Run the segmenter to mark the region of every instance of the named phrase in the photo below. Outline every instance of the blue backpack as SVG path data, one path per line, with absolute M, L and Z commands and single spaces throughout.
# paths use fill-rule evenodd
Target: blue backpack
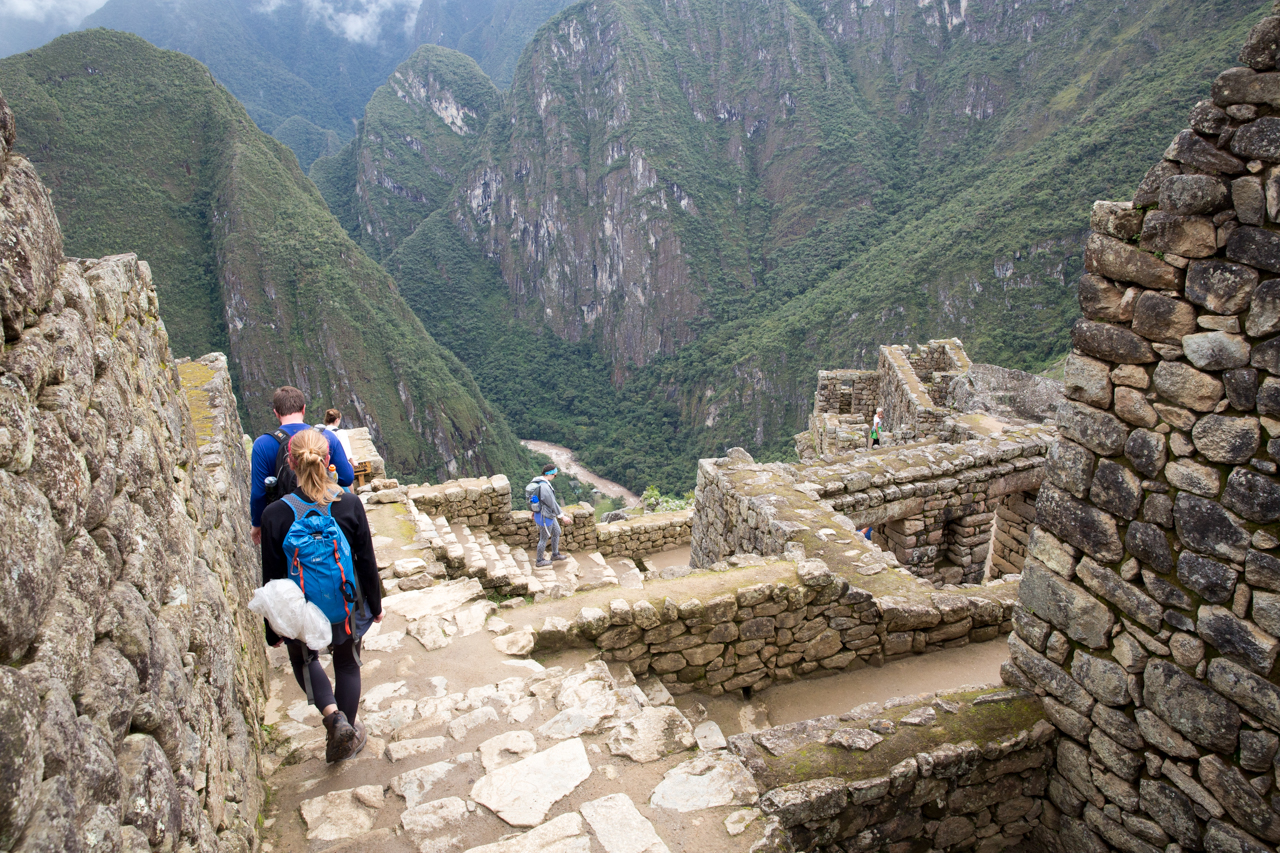
M 362 606 L 350 544 L 328 507 L 305 501 L 293 493 L 282 498 L 293 511 L 295 519 L 284 539 L 283 547 L 288 565 L 288 577 L 301 588 L 307 601 L 315 604 L 332 623 L 346 623 L 348 634 L 355 627 L 359 637 L 359 617 Z

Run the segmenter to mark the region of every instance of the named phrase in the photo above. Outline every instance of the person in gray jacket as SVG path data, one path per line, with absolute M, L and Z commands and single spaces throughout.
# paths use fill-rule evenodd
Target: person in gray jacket
M 543 474 L 535 479 L 525 488 L 531 504 L 535 508 L 533 519 L 539 530 L 539 537 L 536 555 L 536 566 L 541 567 L 549 566 L 555 562 L 569 559 L 559 552 L 559 543 L 562 532 L 560 522 L 570 523 L 570 519 L 559 506 L 551 481 L 557 476 L 559 470 L 553 463 L 543 467 Z M 551 552 L 549 560 L 545 555 L 545 549 L 549 538 L 551 546 Z

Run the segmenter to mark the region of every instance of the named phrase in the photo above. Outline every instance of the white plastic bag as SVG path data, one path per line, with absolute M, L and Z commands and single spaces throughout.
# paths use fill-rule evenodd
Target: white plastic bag
M 324 613 L 314 604 L 306 601 L 303 591 L 295 582 L 286 579 L 272 580 L 257 590 L 248 605 L 250 610 L 266 618 L 274 631 L 281 637 L 299 640 L 315 651 L 320 651 L 332 644 L 332 627 Z

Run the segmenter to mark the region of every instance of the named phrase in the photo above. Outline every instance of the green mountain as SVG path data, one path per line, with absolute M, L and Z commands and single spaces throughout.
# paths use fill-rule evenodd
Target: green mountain
M 517 62 L 523 49 L 543 23 L 571 4 L 575 0 L 423 0 L 416 16 L 414 38 L 417 44 L 433 44 L 454 49 L 473 57 L 498 87 L 504 90 L 510 86 Z
M 374 259 L 382 260 L 425 219 L 447 201 L 469 161 L 473 144 L 501 103 L 501 94 L 472 58 L 454 50 L 424 44 L 378 89 L 368 105 L 356 139 L 331 162 L 320 161 L 313 165 L 311 175 L 335 214 L 351 234 Z
M 423 221 L 385 262 L 430 332 L 461 357 L 519 433 L 572 445 L 586 464 L 636 489 L 651 482 L 681 492 L 691 484 L 694 459 L 740 444 L 765 457 L 788 452 L 789 435 L 805 427 L 816 369 L 874 366 L 878 345 L 959 335 L 978 360 L 1039 371 L 1067 350 L 1089 207 L 1096 198 L 1126 197 L 1221 69 L 1230 65 L 1245 33 L 1265 10 L 1254 0 L 1132 0 L 1120 7 L 1102 0 L 940 3 L 721 0 L 600 0 L 569 7 L 540 30 L 519 61 L 510 93 L 474 149 L 475 159 L 446 206 Z
M 338 406 L 351 421 L 369 427 L 393 471 L 412 477 L 523 470 L 528 461 L 503 418 L 486 404 L 468 370 L 425 332 L 388 275 L 349 239 L 287 148 L 261 132 L 231 95 L 195 59 L 155 48 L 134 35 L 96 30 L 64 36 L 36 51 L 0 61 L 0 84 L 20 124 L 19 150 L 35 163 L 57 203 L 69 254 L 92 257 L 132 250 L 151 264 L 174 354 L 192 357 L 216 348 L 229 351 L 247 428 L 260 432 L 272 426 L 269 395 L 278 384 L 293 384 L 303 389 L 316 407 Z

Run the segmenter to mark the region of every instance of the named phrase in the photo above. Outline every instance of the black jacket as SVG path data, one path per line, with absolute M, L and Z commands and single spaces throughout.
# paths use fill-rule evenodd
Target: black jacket
M 345 535 L 351 548 L 356 576 L 371 613 L 376 616 L 382 612 L 380 582 L 369 525 L 363 504 L 357 496 L 344 491 L 340 499 L 330 504 L 330 512 Z M 267 506 L 262 515 L 261 547 L 264 584 L 273 580 L 288 578 L 288 562 L 284 553 L 283 542 L 294 521 L 293 511 L 285 500 L 279 500 Z M 280 640 L 268 624 L 266 628 L 267 642 L 272 645 Z M 298 488 L 293 493 L 305 501 L 309 498 Z

